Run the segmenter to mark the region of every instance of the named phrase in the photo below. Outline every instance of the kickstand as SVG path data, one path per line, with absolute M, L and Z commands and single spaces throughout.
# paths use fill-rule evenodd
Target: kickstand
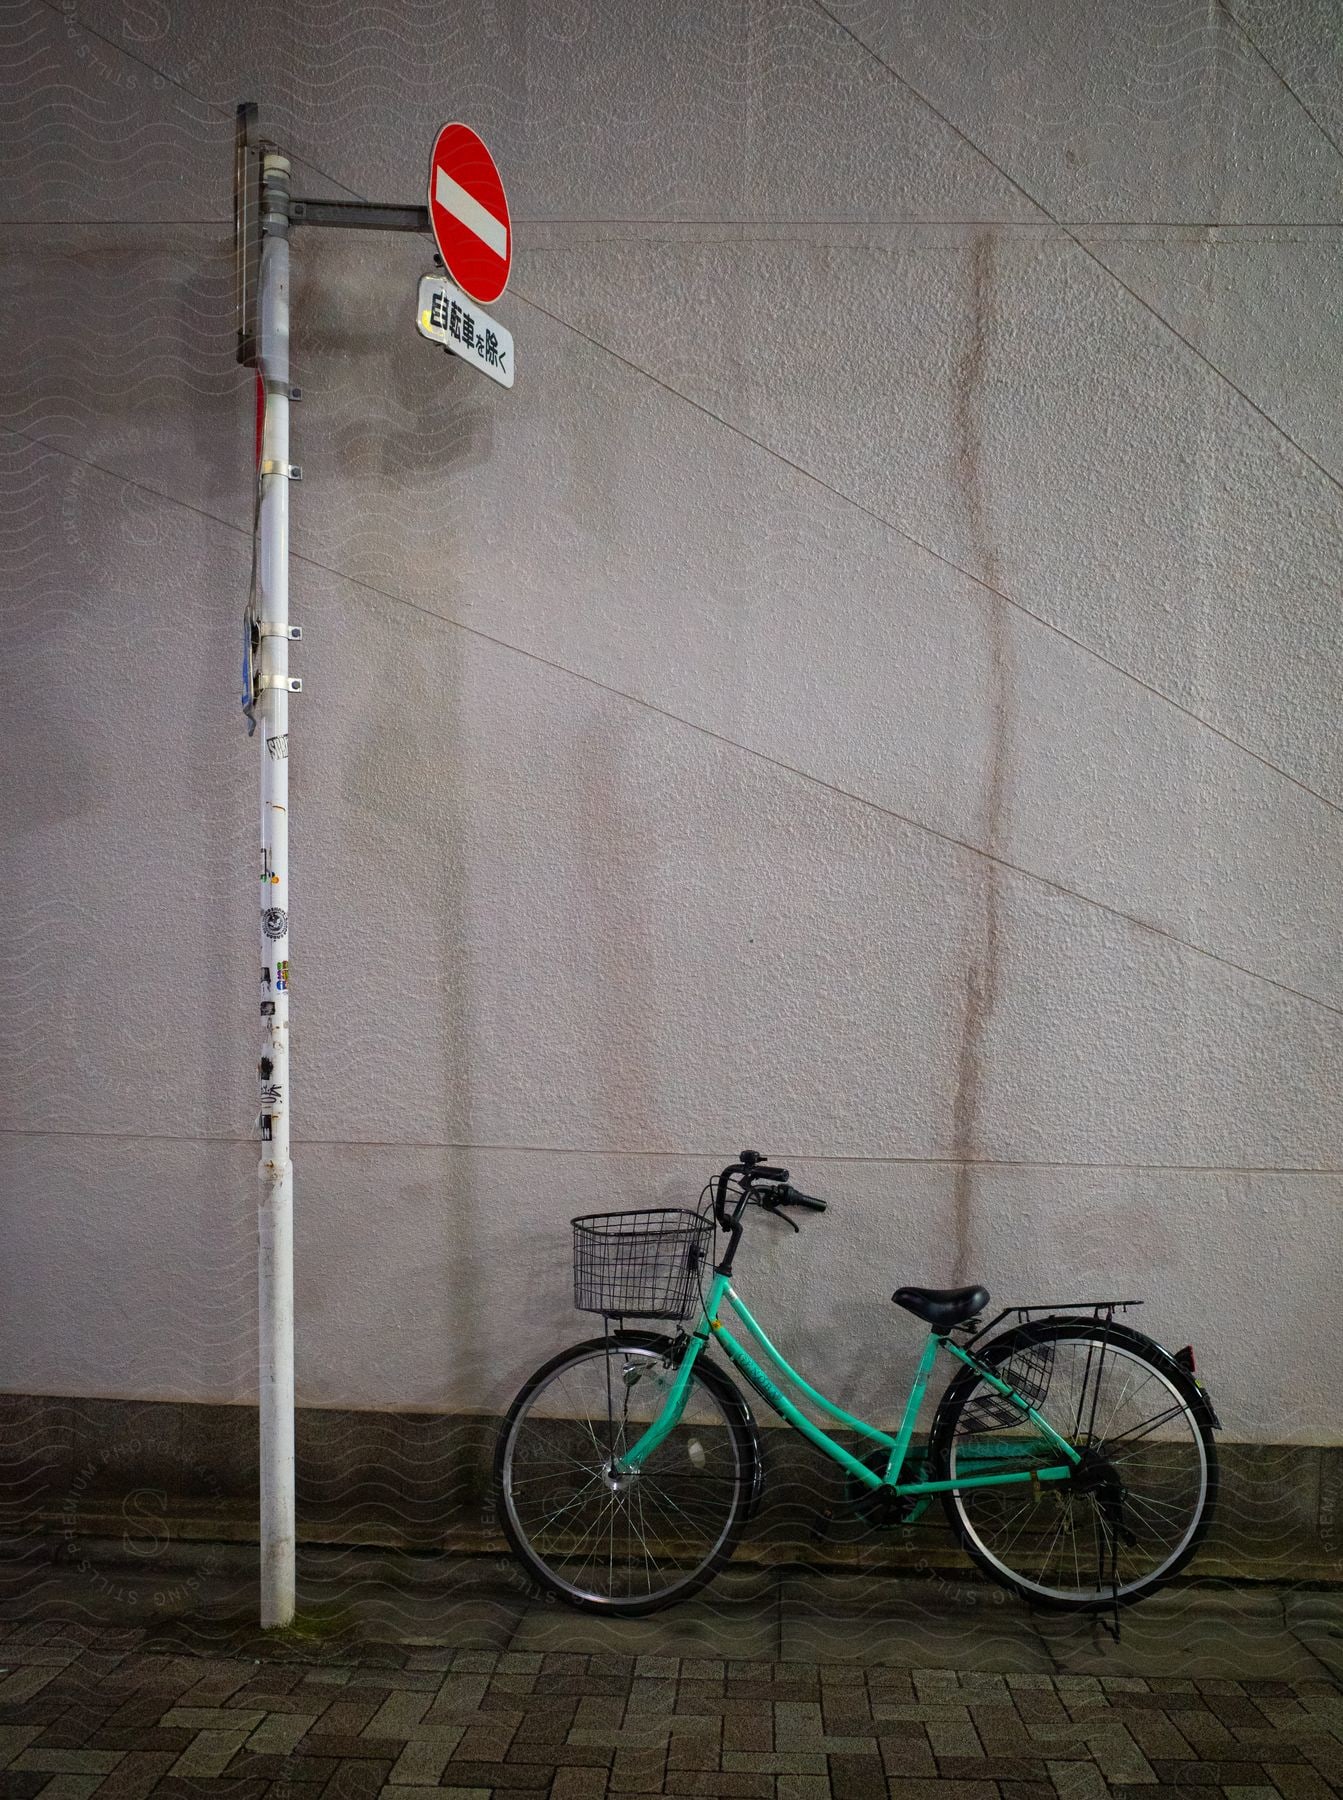
M 1100 1622 L 1115 1644 L 1119 1644 L 1121 1635 L 1121 1622 L 1119 1602 L 1118 1567 L 1118 1526 L 1106 1527 L 1103 1523 L 1103 1532 L 1109 1546 L 1109 1584 L 1111 1592 L 1111 1605 L 1109 1613 L 1100 1614 Z M 1104 1584 L 1103 1552 L 1098 1558 L 1098 1585 Z

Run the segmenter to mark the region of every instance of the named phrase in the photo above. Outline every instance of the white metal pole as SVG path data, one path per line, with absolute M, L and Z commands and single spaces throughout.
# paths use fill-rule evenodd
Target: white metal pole
M 288 845 L 289 759 L 288 597 L 289 451 L 289 161 L 268 151 L 262 169 L 262 244 L 259 285 L 259 370 L 264 383 L 257 563 L 260 623 L 258 717 L 260 721 L 261 951 L 261 1149 L 258 1216 L 260 1460 L 260 1622 L 263 1627 L 285 1626 L 292 1620 L 295 1602 L 295 1516 L 291 1100 L 289 1075 L 290 977 Z

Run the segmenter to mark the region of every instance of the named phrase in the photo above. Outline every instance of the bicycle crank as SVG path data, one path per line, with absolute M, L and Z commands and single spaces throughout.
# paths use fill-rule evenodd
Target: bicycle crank
M 844 1503 L 851 1513 L 875 1528 L 886 1529 L 896 1527 L 906 1522 L 913 1508 L 912 1499 L 896 1494 L 890 1487 L 870 1488 L 851 1472 L 845 1477 Z M 875 1474 L 884 1477 L 890 1454 L 888 1450 L 881 1448 L 860 1457 L 861 1462 Z

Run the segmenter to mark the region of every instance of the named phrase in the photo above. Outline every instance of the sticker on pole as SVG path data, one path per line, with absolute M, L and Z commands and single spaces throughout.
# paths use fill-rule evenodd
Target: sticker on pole
M 428 211 L 434 238 L 451 280 L 476 303 L 490 305 L 502 295 L 509 279 L 512 251 L 511 222 L 503 185 L 492 156 L 479 136 L 465 124 L 454 122 L 440 127 L 431 152 L 428 185 Z
M 510 331 L 477 306 L 446 278 L 435 275 L 422 276 L 418 290 L 416 324 L 421 335 L 458 355 L 505 388 L 512 388 L 514 380 L 514 346 Z

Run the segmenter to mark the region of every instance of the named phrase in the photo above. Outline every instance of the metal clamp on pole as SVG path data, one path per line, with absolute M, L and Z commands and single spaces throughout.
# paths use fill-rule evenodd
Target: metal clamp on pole
M 275 690 L 299 694 L 302 690 L 302 679 L 278 675 L 268 672 L 263 672 L 258 677 L 255 684 L 258 694 L 267 690 Z
M 260 620 L 256 628 L 258 637 L 282 637 L 292 641 L 301 640 L 303 633 L 302 627 L 272 620 Z
M 261 460 L 257 470 L 260 476 L 279 474 L 292 481 L 302 481 L 302 466 L 269 458 Z

